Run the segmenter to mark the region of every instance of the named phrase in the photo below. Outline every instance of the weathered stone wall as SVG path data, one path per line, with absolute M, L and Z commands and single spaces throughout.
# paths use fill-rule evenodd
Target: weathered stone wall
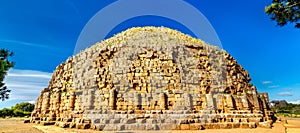
M 143 27 L 145 28 L 133 28 L 119 34 L 114 37 L 97 44 L 68 59 L 65 63 L 58 66 L 54 73 L 48 87 L 43 90 L 37 101 L 35 109 L 31 117 L 31 122 L 45 124 L 55 124 L 62 127 L 91 128 L 102 130 L 156 130 L 189 129 L 194 130 L 216 128 L 253 128 L 257 126 L 271 127 L 273 115 L 269 108 L 268 94 L 257 93 L 255 86 L 251 85 L 248 72 L 241 67 L 234 58 L 224 51 L 171 29 L 165 28 Z

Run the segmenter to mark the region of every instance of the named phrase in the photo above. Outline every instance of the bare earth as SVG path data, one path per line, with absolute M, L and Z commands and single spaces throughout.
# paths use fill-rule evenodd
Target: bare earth
M 300 118 L 287 118 L 287 124 L 284 124 L 284 125 L 287 129 L 286 128 L 287 133 L 300 133 Z
M 49 133 L 61 133 L 65 132 L 80 133 L 101 133 L 101 131 L 87 130 L 77 129 L 61 128 L 54 126 L 42 126 L 37 124 L 27 123 L 23 123 L 24 119 L 18 118 L 11 118 L 9 119 L 0 119 L 0 133 L 40 133 L 44 132 Z M 288 124 L 274 123 L 272 129 L 263 128 L 247 129 L 231 129 L 205 130 L 195 131 L 191 130 L 187 131 L 174 131 L 176 130 L 170 131 L 166 131 L 165 132 L 184 133 L 286 133 L 284 132 L 291 133 L 300 133 L 300 119 L 290 118 L 287 119 Z M 150 131 L 156 133 L 160 133 L 165 131 Z
M 16 118 L 4 119 L 0 118 L 0 133 L 43 133 L 43 132 L 33 127 L 35 125 L 33 124 L 24 124 L 23 121 L 25 119 Z

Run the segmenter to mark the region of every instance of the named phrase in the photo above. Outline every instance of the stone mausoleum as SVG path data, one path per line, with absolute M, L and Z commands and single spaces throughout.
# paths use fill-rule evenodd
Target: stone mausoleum
M 258 93 L 255 87 L 251 84 L 248 72 L 230 55 L 225 51 L 172 29 L 161 27 L 139 27 L 129 29 L 110 38 L 92 46 L 71 57 L 57 67 L 47 88 L 42 90 L 30 119 L 30 122 L 46 125 L 56 125 L 65 128 L 74 128 L 85 129 L 90 128 L 98 130 L 110 131 L 133 130 L 190 130 L 213 129 L 271 127 L 274 117 L 269 107 L 268 93 Z

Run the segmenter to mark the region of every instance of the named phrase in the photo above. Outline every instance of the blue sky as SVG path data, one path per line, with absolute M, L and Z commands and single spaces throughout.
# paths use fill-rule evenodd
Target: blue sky
M 18 102 L 25 101 L 29 101 L 34 102 L 42 89 L 46 87 L 56 66 L 63 62 L 69 57 L 73 55 L 74 50 L 78 36 L 85 25 L 98 11 L 115 1 L 111 0 L 92 0 L 88 1 L 74 0 L 51 0 L 46 1 L 34 0 L 24 1 L 18 0 L 0 1 L 0 48 L 5 48 L 14 51 L 15 55 L 11 60 L 15 61 L 16 65 L 9 73 L 6 79 L 6 83 L 12 91 L 10 99 L 0 103 L 0 108 L 9 107 Z M 245 69 L 249 71 L 252 82 L 257 88 L 259 92 L 268 92 L 271 100 L 278 99 L 284 99 L 291 102 L 296 102 L 300 103 L 300 63 L 299 59 L 300 55 L 298 51 L 300 47 L 300 29 L 294 29 L 292 24 L 284 27 L 279 27 L 274 24 L 264 12 L 264 7 L 270 4 L 272 0 L 258 0 L 246 1 L 232 0 L 230 1 L 184 0 L 202 12 L 214 28 L 218 35 L 224 49 L 232 55 Z M 191 32 L 179 23 L 165 18 L 149 16 L 143 16 L 130 19 L 122 23 L 112 30 L 111 35 L 130 27 L 137 26 L 151 25 L 171 27 L 186 33 L 191 34 Z M 180 10 L 173 12 L 180 13 Z

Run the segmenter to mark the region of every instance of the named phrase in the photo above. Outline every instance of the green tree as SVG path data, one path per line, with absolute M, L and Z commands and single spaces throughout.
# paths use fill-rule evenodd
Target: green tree
M 9 50 L 1 49 L 0 50 L 0 100 L 4 101 L 4 100 L 9 98 L 9 94 L 11 90 L 8 89 L 6 85 L 5 87 L 4 79 L 6 75 L 8 70 L 13 67 L 15 63 L 8 60 L 8 57 L 13 56 L 13 52 L 7 51 Z
M 16 109 L 17 110 L 13 110 L 13 116 L 18 117 L 24 117 L 25 115 L 23 111 Z
M 23 103 L 19 103 L 15 105 L 10 108 L 4 108 L 1 110 L 0 111 L 0 117 L 4 117 L 8 116 L 15 117 L 19 117 L 30 116 L 32 111 L 34 110 L 34 106 L 36 105 L 26 102 L 21 102 Z
M 295 23 L 295 27 L 298 28 L 300 28 L 300 22 L 299 24 L 300 14 L 300 9 L 299 11 L 300 5 L 300 0 L 273 0 L 271 5 L 265 7 L 265 11 L 267 15 L 271 16 L 271 20 L 276 21 L 277 23 L 277 25 L 282 26 L 286 25 L 288 23 Z
M 1 110 L 1 113 L 2 117 L 9 116 L 13 116 L 14 114 L 12 109 L 4 108 Z
M 36 105 L 26 102 L 21 102 L 23 103 L 19 103 L 12 107 L 10 107 L 14 110 L 18 110 L 26 112 L 32 112 L 34 110 L 34 106 Z

